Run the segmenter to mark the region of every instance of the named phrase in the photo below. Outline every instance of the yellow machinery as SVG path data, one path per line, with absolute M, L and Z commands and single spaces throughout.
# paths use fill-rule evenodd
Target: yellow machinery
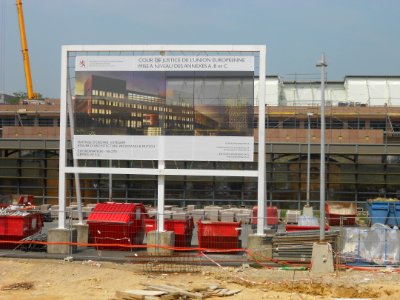
M 27 90 L 28 100 L 36 99 L 38 98 L 38 94 L 34 93 L 33 90 L 32 83 L 29 57 L 27 44 L 25 30 L 24 19 L 22 5 L 22 0 L 16 0 L 16 4 L 18 13 L 19 26 L 20 30 L 20 34 L 22 50 L 24 66 L 26 83 Z

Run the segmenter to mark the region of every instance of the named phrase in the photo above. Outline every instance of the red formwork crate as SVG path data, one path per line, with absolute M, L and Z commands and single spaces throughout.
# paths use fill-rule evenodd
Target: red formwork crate
M 0 208 L 6 208 L 12 206 L 18 206 L 19 211 L 20 210 L 28 210 L 33 209 L 35 208 L 34 203 L 34 195 L 23 194 L 18 196 L 16 195 L 8 197 L 7 196 L 5 197 L 9 199 L 6 199 L 5 203 L 0 203 Z M 18 200 L 15 198 L 18 197 Z
M 351 202 L 331 201 L 327 201 L 325 205 L 326 216 L 329 222 L 329 225 L 333 226 L 346 225 L 355 225 L 355 223 L 357 212 L 357 207 L 356 203 Z
M 173 231 L 175 235 L 175 247 L 190 247 L 193 231 L 194 225 L 192 216 L 190 218 L 183 220 L 172 220 L 170 219 L 164 220 L 164 229 L 167 231 Z M 157 230 L 157 219 L 145 219 L 145 228 L 146 234 L 151 231 Z
M 198 244 L 200 248 L 215 249 L 236 249 L 240 247 L 239 243 L 240 229 L 240 222 L 215 222 L 198 220 Z
M 100 203 L 95 206 L 88 218 L 87 223 L 89 227 L 89 243 L 116 245 L 120 244 L 125 245 L 134 245 L 143 243 L 144 233 L 145 228 L 144 221 L 146 214 L 145 208 L 143 204 L 133 203 L 118 203 L 109 202 L 105 203 Z M 97 248 L 129 250 L 129 248 L 125 247 L 111 246 L 101 246 Z
M 286 232 L 303 231 L 317 230 L 316 231 L 320 230 L 320 227 L 318 226 L 302 226 L 290 224 L 286 224 Z M 329 225 L 326 225 L 325 227 L 325 231 L 327 231 L 330 229 Z
M 278 214 L 278 210 L 276 206 L 269 206 L 266 208 L 267 216 L 267 224 L 265 225 L 272 226 L 277 226 L 279 222 Z M 258 211 L 258 206 L 254 206 L 252 212 L 252 226 L 257 225 Z
M 0 216 L 0 240 L 7 241 L 19 241 L 34 234 L 38 232 L 42 229 L 43 225 L 43 219 L 41 214 L 33 212 L 22 215 L 6 215 Z M 14 248 L 17 246 L 15 244 L 1 243 L 0 241 L 0 248 Z

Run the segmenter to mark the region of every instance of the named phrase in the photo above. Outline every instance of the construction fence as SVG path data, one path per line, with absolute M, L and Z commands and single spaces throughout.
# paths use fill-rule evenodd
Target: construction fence
M 270 267 L 295 264 L 310 265 L 313 245 L 320 240 L 319 224 L 315 223 L 317 217 L 306 218 L 296 213 L 286 212 L 286 216 L 267 214 L 265 236 L 262 245 L 254 245 L 252 239 L 256 234 L 257 216 L 256 209 L 207 207 L 203 209 L 168 207 L 163 215 L 165 231 L 158 231 L 157 224 L 160 217 L 156 209 L 133 203 L 103 203 L 83 208 L 83 222 L 79 223 L 77 207 L 69 207 L 65 213 L 67 217 L 66 229 L 70 238 L 66 241 L 58 241 L 49 237 L 60 229 L 58 221 L 59 212 L 58 207 L 42 207 L 38 210 L 11 210 L 3 207 L 0 212 L 0 254 L 5 257 L 11 256 L 26 257 L 71 257 L 78 259 L 133 261 L 141 262 L 164 261 L 166 266 L 178 263 L 185 265 L 208 263 L 215 264 L 231 264 L 256 263 Z M 398 265 L 400 258 L 400 236 L 396 217 L 388 217 L 378 221 L 360 214 L 349 223 L 349 218 L 341 216 L 331 226 L 327 221 L 325 239 L 331 244 L 335 262 L 339 265 L 353 266 L 366 265 Z M 68 250 L 61 253 L 54 253 L 54 249 L 60 246 Z M 165 232 L 171 232 L 165 241 Z

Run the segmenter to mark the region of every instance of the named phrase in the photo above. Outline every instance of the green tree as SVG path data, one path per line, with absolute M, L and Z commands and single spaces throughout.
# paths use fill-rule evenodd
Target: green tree
M 19 100 L 28 99 L 28 97 L 27 92 L 23 92 L 19 91 L 20 92 L 13 92 L 13 98 L 8 100 L 7 103 L 10 104 L 17 104 L 21 101 Z M 36 98 L 38 99 L 42 99 L 42 95 L 40 93 L 36 93 Z

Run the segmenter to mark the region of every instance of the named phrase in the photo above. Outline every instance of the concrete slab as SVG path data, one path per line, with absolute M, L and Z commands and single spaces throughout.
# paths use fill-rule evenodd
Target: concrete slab
M 315 242 L 317 243 L 313 243 L 313 246 L 311 262 L 311 272 L 314 273 L 324 274 L 329 273 L 334 273 L 333 253 L 331 244 L 327 242 Z
M 166 231 L 162 232 L 156 231 L 150 231 L 147 235 L 147 244 L 150 245 L 157 245 L 170 247 L 174 247 L 175 243 L 175 235 L 173 231 Z M 147 254 L 150 255 L 163 255 L 167 256 L 169 255 L 173 255 L 174 251 L 173 249 L 164 248 L 152 247 L 148 247 L 147 250 Z
M 313 207 L 305 205 L 303 208 L 303 216 L 312 217 L 313 217 Z
M 74 224 L 71 226 L 77 230 L 77 241 L 78 243 L 87 244 L 89 240 L 88 241 L 89 235 L 89 226 L 86 224 Z
M 75 243 L 77 242 L 77 229 L 67 229 L 53 228 L 48 230 L 48 242 L 52 243 L 53 242 L 61 242 L 66 243 L 70 242 Z M 49 244 L 47 247 L 47 253 L 52 254 L 62 254 L 69 255 L 76 252 L 77 246 L 68 244 Z
M 253 234 L 249 234 L 247 242 L 247 248 L 251 253 L 248 254 L 248 258 L 251 259 L 262 261 L 266 261 L 267 260 L 272 259 L 272 235 L 267 234 L 261 235 Z

